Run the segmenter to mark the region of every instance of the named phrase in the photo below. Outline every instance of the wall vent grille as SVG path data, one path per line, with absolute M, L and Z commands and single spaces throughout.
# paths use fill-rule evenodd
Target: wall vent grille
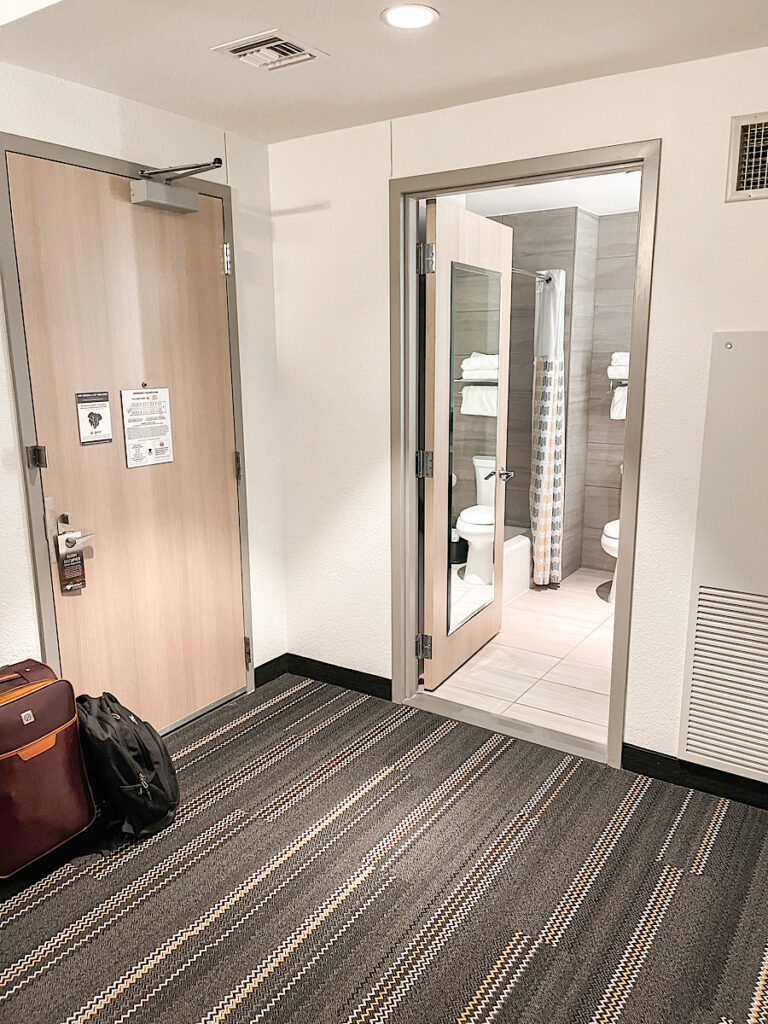
M 322 51 L 311 50 L 295 40 L 291 40 L 271 30 L 264 33 L 214 47 L 212 51 L 229 54 L 244 63 L 266 70 L 273 70 L 312 60 Z
M 768 596 L 703 586 L 698 590 L 685 752 L 695 761 L 768 780 Z
M 732 118 L 727 201 L 763 198 L 768 198 L 768 113 Z

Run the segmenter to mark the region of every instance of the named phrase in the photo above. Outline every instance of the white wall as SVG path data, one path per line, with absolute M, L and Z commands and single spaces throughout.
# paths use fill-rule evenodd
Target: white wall
M 210 177 L 232 184 L 241 355 L 248 398 L 244 405 L 247 480 L 250 509 L 254 656 L 259 663 L 285 651 L 285 606 L 282 576 L 282 534 L 274 417 L 277 405 L 272 302 L 271 249 L 268 216 L 268 166 L 264 147 L 221 130 L 121 98 L 18 67 L 0 64 L 0 131 L 43 140 L 104 155 L 159 166 L 190 162 L 228 153 L 230 165 Z M 0 360 L 0 479 L 2 539 L 0 562 L 0 664 L 40 653 L 23 486 L 23 474 L 18 441 L 7 347 L 3 336 Z
M 389 124 L 376 124 L 275 146 L 270 152 L 275 254 L 275 298 L 283 418 L 288 647 L 291 652 L 383 676 L 391 676 L 390 601 L 389 444 L 388 253 L 386 249 L 390 141 Z
M 283 402 L 291 423 L 285 433 L 286 521 L 293 553 L 287 564 L 289 644 L 299 653 L 388 675 L 390 610 L 388 441 L 389 437 L 387 180 L 391 160 L 395 177 L 661 137 L 663 148 L 648 365 L 643 464 L 641 469 L 636 578 L 625 739 L 629 742 L 669 754 L 676 754 L 709 347 L 713 330 L 764 330 L 768 325 L 767 252 L 768 202 L 724 204 L 730 115 L 768 110 L 768 50 L 764 49 L 517 95 L 393 121 L 391 155 L 384 123 L 278 144 L 270 148 L 275 248 L 278 355 L 285 383 L 292 378 Z

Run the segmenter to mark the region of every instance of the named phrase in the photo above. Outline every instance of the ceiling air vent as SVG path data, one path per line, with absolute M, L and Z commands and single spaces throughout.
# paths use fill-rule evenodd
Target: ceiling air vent
M 273 70 L 313 60 L 323 51 L 311 50 L 294 40 L 289 39 L 272 30 L 258 35 L 213 47 L 213 51 L 228 54 L 247 64 L 267 70 Z
M 768 113 L 732 118 L 728 181 L 726 201 L 733 201 L 768 198 Z

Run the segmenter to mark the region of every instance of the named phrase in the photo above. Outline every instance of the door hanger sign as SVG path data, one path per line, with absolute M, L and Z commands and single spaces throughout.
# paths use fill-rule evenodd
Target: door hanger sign
M 109 442 L 113 440 L 109 396 L 107 392 L 87 392 L 85 393 L 76 393 L 76 400 L 80 442 L 82 446 Z
M 173 461 L 173 454 L 169 392 L 168 388 L 141 388 L 133 390 L 121 390 L 121 396 L 127 467 L 134 468 Z

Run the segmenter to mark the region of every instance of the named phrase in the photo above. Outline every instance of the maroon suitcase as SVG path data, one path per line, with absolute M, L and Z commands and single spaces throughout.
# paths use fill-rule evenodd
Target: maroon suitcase
M 51 668 L 33 659 L 0 668 L 0 877 L 7 877 L 46 854 L 89 826 L 95 817 L 95 806 L 84 768 L 78 733 L 78 721 L 73 689 L 69 682 L 58 678 Z

